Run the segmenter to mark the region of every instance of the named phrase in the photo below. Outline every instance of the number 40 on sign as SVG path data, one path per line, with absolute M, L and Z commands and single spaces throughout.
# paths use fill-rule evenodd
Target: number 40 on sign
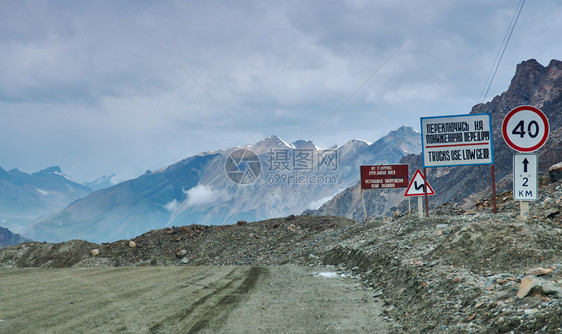
M 549 123 L 544 113 L 535 107 L 529 106 L 520 106 L 510 111 L 504 119 L 502 126 L 502 134 L 507 144 L 513 149 L 520 152 L 532 152 L 542 147 L 548 138 L 549 130 Z

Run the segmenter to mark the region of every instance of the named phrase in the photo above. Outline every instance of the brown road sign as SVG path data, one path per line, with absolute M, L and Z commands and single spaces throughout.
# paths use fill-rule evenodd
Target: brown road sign
M 361 176 L 361 189 L 377 189 L 400 188 L 408 187 L 408 164 L 397 164 L 395 165 L 366 165 L 360 166 Z

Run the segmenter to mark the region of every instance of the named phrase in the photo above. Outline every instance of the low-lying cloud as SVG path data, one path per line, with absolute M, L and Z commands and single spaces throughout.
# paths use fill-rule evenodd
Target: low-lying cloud
M 165 205 L 164 206 L 165 209 L 171 212 L 173 212 L 178 208 L 179 204 L 179 202 L 175 199 Z
M 219 193 L 211 188 L 210 186 L 206 185 L 198 185 L 185 192 L 187 196 L 186 203 L 186 207 L 191 207 L 205 205 L 210 204 L 218 200 L 219 196 Z

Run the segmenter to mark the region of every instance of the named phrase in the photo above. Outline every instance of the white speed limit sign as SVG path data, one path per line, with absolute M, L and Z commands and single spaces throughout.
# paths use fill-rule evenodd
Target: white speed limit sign
M 510 111 L 504 118 L 502 126 L 502 134 L 505 141 L 512 149 L 522 152 L 533 152 L 543 146 L 547 139 L 549 134 L 549 124 L 547 119 L 543 112 L 536 108 L 531 106 L 520 106 Z

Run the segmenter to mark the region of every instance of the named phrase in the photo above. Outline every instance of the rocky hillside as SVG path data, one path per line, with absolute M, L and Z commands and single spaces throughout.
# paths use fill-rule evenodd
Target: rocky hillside
M 133 237 L 149 230 L 173 225 L 200 224 L 226 224 L 240 220 L 257 220 L 299 213 L 308 208 L 316 208 L 342 190 L 356 183 L 359 178 L 357 166 L 366 163 L 397 163 L 400 158 L 408 154 L 420 152 L 421 142 L 418 132 L 409 127 L 403 126 L 372 144 L 359 140 L 352 140 L 341 146 L 322 150 L 309 141 L 302 140 L 289 144 L 274 135 L 252 145 L 199 154 L 154 172 L 149 171 L 140 177 L 97 191 L 27 229 L 24 235 L 37 240 L 59 241 L 74 239 L 84 239 L 97 242 Z M 237 171 L 237 164 L 244 165 L 240 157 L 229 155 L 248 149 L 256 154 L 257 169 Z M 239 177 L 238 183 L 229 178 Z M 253 182 L 243 182 L 246 178 Z
M 396 333 L 516 333 L 560 333 L 562 327 L 562 181 L 553 182 L 541 184 L 539 201 L 532 202 L 530 219 L 523 221 L 517 215 L 519 203 L 512 201 L 510 192 L 498 194 L 499 214 L 493 214 L 488 203 L 481 203 L 468 212 L 453 203 L 438 207 L 431 218 L 420 219 L 409 216 L 378 218 L 359 224 L 344 218 L 329 216 L 291 216 L 252 223 L 240 221 L 236 224 L 220 226 L 192 225 L 153 230 L 131 239 L 99 244 L 76 240 L 55 244 L 30 242 L 0 250 L 0 268 L 20 267 L 87 267 L 177 265 L 248 265 L 252 266 L 305 265 L 355 279 L 385 303 L 384 316 L 393 326 Z
M 543 111 L 548 118 L 551 130 L 550 135 L 545 145 L 537 151 L 539 164 L 539 173 L 545 176 L 549 167 L 562 161 L 562 88 L 562 61 L 552 60 L 546 68 L 532 58 L 518 65 L 516 71 L 508 90 L 488 103 L 475 105 L 470 113 L 490 113 L 492 118 L 495 170 L 498 193 L 512 188 L 512 162 L 514 151 L 507 146 L 501 134 L 501 127 L 503 119 L 510 110 L 518 106 L 525 105 L 535 106 Z M 448 202 L 454 202 L 466 209 L 474 206 L 477 202 L 490 197 L 492 193 L 490 166 L 469 166 L 465 167 L 443 167 L 427 169 L 428 179 L 437 195 L 430 198 L 430 208 Z M 359 221 L 364 220 L 364 216 L 360 193 L 360 185 L 356 184 L 336 196 L 317 210 L 305 211 L 309 214 L 344 216 Z M 374 190 L 364 192 L 365 203 L 369 216 L 390 215 L 397 209 L 403 212 L 408 209 L 407 199 L 402 196 L 406 189 L 378 191 Z M 410 176 L 418 169 L 423 169 L 422 155 L 406 155 L 400 162 L 409 164 Z M 389 205 L 384 203 L 394 203 Z

